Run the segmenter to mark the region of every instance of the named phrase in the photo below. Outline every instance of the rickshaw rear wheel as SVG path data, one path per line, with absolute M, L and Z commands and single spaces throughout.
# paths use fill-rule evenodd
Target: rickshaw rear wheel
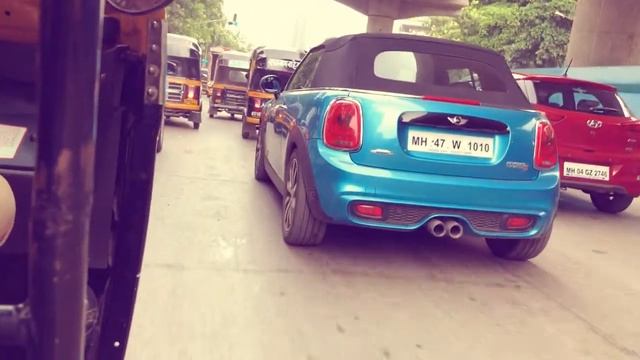
M 161 124 L 157 139 L 156 148 L 156 153 L 160 153 L 162 151 L 163 147 L 163 141 L 164 129 L 165 125 L 164 123 L 165 119 L 163 119 L 162 124 Z
M 249 139 L 251 135 L 248 124 L 243 120 L 242 122 L 242 126 L 241 135 L 243 139 Z
M 195 122 L 193 123 L 193 127 L 195 130 L 199 130 L 200 126 L 200 123 L 199 122 Z

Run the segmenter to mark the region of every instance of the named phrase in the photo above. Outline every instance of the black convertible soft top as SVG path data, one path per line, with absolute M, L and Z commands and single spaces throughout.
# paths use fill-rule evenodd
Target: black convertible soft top
M 367 33 L 332 38 L 313 48 L 308 54 L 321 53 L 320 59 L 310 86 L 314 88 L 348 88 L 400 93 L 421 96 L 430 96 L 460 98 L 479 101 L 486 104 L 531 109 L 530 104 L 516 83 L 504 58 L 497 52 L 474 45 L 422 36 L 398 34 L 375 34 Z M 411 81 L 379 76 L 377 68 L 389 72 L 410 72 Z M 406 60 L 410 56 L 412 69 L 406 70 L 407 66 L 400 62 L 395 61 L 395 57 Z M 388 53 L 386 65 L 381 65 L 378 58 L 383 53 Z M 468 77 L 460 76 L 466 73 Z

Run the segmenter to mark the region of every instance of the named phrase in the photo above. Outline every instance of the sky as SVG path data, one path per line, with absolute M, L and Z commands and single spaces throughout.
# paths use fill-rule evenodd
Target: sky
M 307 49 L 323 42 L 326 38 L 348 34 L 366 32 L 367 17 L 344 5 L 333 0 L 271 0 L 267 1 L 255 0 L 224 0 L 224 13 L 230 19 L 237 13 L 239 26 L 235 29 L 255 47 L 260 45 L 283 48 L 303 47 Z

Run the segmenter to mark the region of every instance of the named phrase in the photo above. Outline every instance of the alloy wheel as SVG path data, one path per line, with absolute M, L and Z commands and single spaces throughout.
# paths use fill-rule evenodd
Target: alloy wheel
M 290 231 L 293 226 L 293 224 L 296 206 L 296 193 L 298 185 L 298 174 L 299 168 L 297 159 L 293 158 L 289 164 L 288 171 L 286 183 L 286 193 L 284 201 L 284 227 L 286 232 Z

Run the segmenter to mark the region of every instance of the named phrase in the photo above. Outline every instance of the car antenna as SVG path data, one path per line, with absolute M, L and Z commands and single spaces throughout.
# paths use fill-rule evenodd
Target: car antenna
M 573 60 L 573 58 L 571 58 L 563 74 L 563 77 L 567 77 L 568 76 L 568 72 L 571 67 Z

